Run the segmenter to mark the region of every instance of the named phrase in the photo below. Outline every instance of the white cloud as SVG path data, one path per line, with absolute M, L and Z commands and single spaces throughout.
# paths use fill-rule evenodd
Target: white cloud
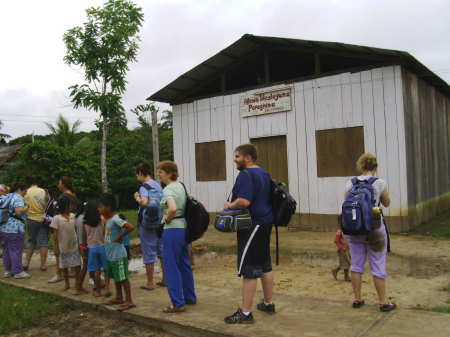
M 124 100 L 127 109 L 144 102 L 145 98 L 191 68 L 232 43 L 245 33 L 306 39 L 343 42 L 408 51 L 423 63 L 448 81 L 450 77 L 450 46 L 447 39 L 450 34 L 450 2 L 445 0 L 415 1 L 373 1 L 365 0 L 353 1 L 323 0 L 319 1 L 265 0 L 194 0 L 188 1 L 162 0 L 144 1 L 136 1 L 145 10 L 145 23 L 141 33 L 142 42 L 137 64 L 132 64 L 128 77 L 129 85 Z M 73 119 L 83 119 L 82 129 L 92 129 L 95 115 L 85 111 L 73 111 L 68 100 L 67 87 L 82 80 L 82 76 L 63 63 L 64 51 L 62 36 L 66 30 L 83 22 L 86 7 L 100 5 L 102 1 L 79 0 L 75 1 L 21 1 L 3 1 L 0 5 L 0 29 L 3 33 L 0 38 L 1 51 L 0 58 L 0 119 L 5 121 L 4 132 L 17 136 L 35 131 L 41 133 L 47 132 L 41 121 L 54 120 L 59 112 Z M 131 125 L 135 124 L 135 118 L 129 113 Z

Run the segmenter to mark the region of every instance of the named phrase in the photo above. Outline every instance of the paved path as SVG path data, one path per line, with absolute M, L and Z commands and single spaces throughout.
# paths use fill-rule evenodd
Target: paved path
M 161 312 L 162 308 L 168 304 L 168 298 L 165 287 L 150 292 L 139 289 L 145 275 L 132 274 L 131 279 L 133 294 L 137 307 L 125 313 L 111 312 L 111 314 L 157 328 L 181 337 L 208 337 L 223 336 L 246 337 L 387 337 L 450 337 L 450 315 L 420 311 L 400 310 L 390 313 L 380 313 L 373 304 L 359 310 L 351 309 L 348 302 L 329 301 L 278 294 L 275 296 L 278 314 L 271 316 L 255 311 L 256 324 L 232 326 L 223 323 L 223 317 L 233 312 L 239 301 L 239 289 L 212 288 L 202 284 L 197 287 L 199 301 L 197 305 L 189 307 L 187 312 L 182 314 L 168 315 Z M 2 279 L 3 282 L 30 289 L 57 295 L 107 310 L 114 310 L 100 305 L 104 299 L 95 298 L 91 295 L 75 296 L 61 291 L 63 284 L 48 284 L 47 280 L 53 273 L 53 266 L 46 272 L 40 272 L 34 267 L 31 271 L 33 277 L 27 280 Z

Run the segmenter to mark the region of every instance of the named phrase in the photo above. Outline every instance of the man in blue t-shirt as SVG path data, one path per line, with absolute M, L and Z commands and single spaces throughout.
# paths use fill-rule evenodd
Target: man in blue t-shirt
M 261 278 L 264 294 L 264 300 L 257 305 L 258 310 L 271 314 L 275 312 L 275 306 L 272 301 L 273 285 L 273 277 L 270 250 L 270 239 L 273 221 L 273 213 L 271 201 L 272 182 L 269 174 L 263 169 L 256 165 L 257 153 L 255 146 L 250 144 L 245 144 L 237 147 L 234 154 L 236 167 L 240 171 L 233 188 L 232 202 L 225 202 L 225 209 L 249 209 L 251 215 L 253 226 L 251 230 L 237 232 L 238 250 L 238 275 L 243 277 L 243 298 L 241 307 L 233 314 L 225 318 L 225 323 L 231 324 L 242 323 L 254 323 L 252 312 L 253 300 L 257 285 L 257 279 Z

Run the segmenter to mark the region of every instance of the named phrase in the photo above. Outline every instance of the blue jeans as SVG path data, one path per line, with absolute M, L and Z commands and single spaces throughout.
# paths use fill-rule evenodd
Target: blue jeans
M 185 300 L 192 301 L 196 301 L 195 289 L 193 275 L 189 259 L 188 246 L 186 242 L 186 229 L 180 228 L 170 228 L 163 231 L 163 257 L 164 269 L 168 291 L 172 304 L 176 307 L 180 307 L 186 304 Z

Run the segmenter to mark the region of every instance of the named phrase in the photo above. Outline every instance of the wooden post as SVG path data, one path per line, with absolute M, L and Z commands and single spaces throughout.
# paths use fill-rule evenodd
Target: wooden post
M 269 54 L 270 53 L 266 52 L 264 54 L 264 81 L 266 84 L 270 82 L 270 61 Z
M 153 153 L 154 175 L 153 179 L 157 180 L 157 168 L 156 168 L 159 162 L 159 134 L 157 116 L 157 109 L 153 108 L 151 112 L 152 126 L 152 145 Z
M 315 75 L 319 75 L 321 73 L 320 58 L 320 54 L 316 53 L 315 55 L 314 53 L 315 69 Z

